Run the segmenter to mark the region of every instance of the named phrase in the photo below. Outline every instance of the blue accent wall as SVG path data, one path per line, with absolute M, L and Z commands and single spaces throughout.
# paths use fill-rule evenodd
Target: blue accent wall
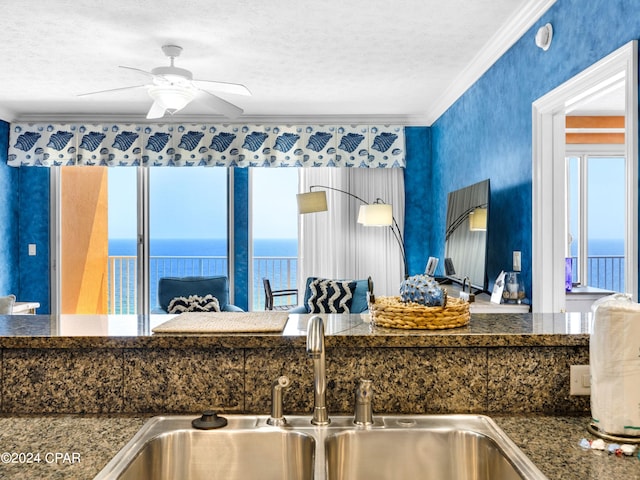
M 18 295 L 18 260 L 17 256 L 18 250 L 18 189 L 16 185 L 18 177 L 17 169 L 7 167 L 7 154 L 9 135 L 9 124 L 0 120 L 0 296 L 7 295 L 12 293 Z
M 235 168 L 233 174 L 233 181 L 234 201 L 233 210 L 234 220 L 233 224 L 234 234 L 234 305 L 248 311 L 249 301 L 250 282 L 249 271 L 250 251 L 249 246 L 250 242 L 249 233 L 249 168 Z
M 50 313 L 50 275 L 49 232 L 50 190 L 50 168 L 21 167 L 16 169 L 19 173 L 19 220 L 19 298 L 26 301 L 36 301 L 40 303 L 39 313 Z M 36 244 L 36 256 L 28 256 L 28 244 Z
M 9 124 L 0 120 L 0 295 L 14 293 L 20 301 L 36 301 L 40 303 L 39 313 L 50 313 L 49 274 L 49 168 L 7 167 L 7 152 L 9 137 Z M 28 247 L 31 243 L 36 244 L 37 252 L 36 256 L 28 256 Z
M 436 244 L 434 236 L 438 225 L 437 220 L 439 207 L 433 205 L 430 200 L 432 188 L 431 131 L 430 127 L 405 127 L 406 167 L 404 172 L 405 192 L 405 214 L 404 237 L 409 271 L 410 275 L 423 273 L 429 256 L 433 256 L 437 253 L 431 246 Z
M 489 223 L 488 273 L 491 287 L 498 272 L 512 269 L 512 250 L 522 250 L 522 265 L 528 293 L 531 293 L 531 256 L 532 234 L 531 208 L 532 188 L 532 103 L 537 99 L 626 43 L 640 37 L 640 18 L 638 1 L 629 0 L 558 0 L 556 4 L 455 103 L 432 125 L 431 192 L 424 200 L 436 206 L 445 205 L 448 192 L 487 178 L 491 184 L 491 207 Z M 432 215 L 434 226 L 431 248 L 442 260 L 444 253 L 444 209 L 434 207 Z M 535 31 L 548 21 L 553 25 L 554 37 L 550 48 L 546 53 L 534 45 Z M 407 249 L 413 251 L 419 244 L 409 243 Z M 422 220 L 411 217 L 407 222 Z

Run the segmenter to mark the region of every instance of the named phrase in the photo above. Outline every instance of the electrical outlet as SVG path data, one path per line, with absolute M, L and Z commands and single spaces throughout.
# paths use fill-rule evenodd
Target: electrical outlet
M 513 251 L 513 270 L 518 272 L 521 271 L 521 252 L 519 251 Z
M 570 365 L 570 395 L 590 395 L 590 365 Z

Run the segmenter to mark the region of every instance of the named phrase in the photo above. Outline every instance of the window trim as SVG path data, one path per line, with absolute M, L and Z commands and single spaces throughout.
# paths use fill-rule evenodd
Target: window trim
M 579 235 L 578 250 L 578 274 L 577 283 L 588 287 L 588 251 L 587 244 L 589 239 L 588 234 L 588 170 L 584 168 L 589 158 L 622 158 L 625 163 L 625 178 L 628 173 L 627 159 L 625 155 L 625 148 L 623 144 L 568 144 L 566 148 L 565 161 L 567 170 L 565 174 L 566 182 L 565 192 L 569 192 L 569 165 L 567 159 L 572 158 L 578 158 L 578 194 L 579 198 L 578 226 Z M 568 232 L 570 212 L 567 198 L 566 219 Z M 567 251 L 566 255 L 570 256 L 571 252 Z M 625 184 L 629 184 L 626 177 Z

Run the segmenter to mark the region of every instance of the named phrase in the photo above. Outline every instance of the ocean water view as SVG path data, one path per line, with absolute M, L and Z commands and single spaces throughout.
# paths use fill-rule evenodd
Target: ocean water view
M 152 239 L 150 243 L 150 251 L 152 256 L 227 256 L 227 240 L 223 238 L 205 239 L 163 239 Z M 254 256 L 297 256 L 297 239 L 293 238 L 286 239 L 254 239 Z M 125 256 L 136 255 L 136 239 L 109 239 L 109 256 Z
M 150 243 L 150 304 L 152 309 L 157 306 L 157 286 L 159 278 L 169 276 L 228 275 L 227 248 L 227 239 L 152 239 Z M 261 277 L 269 277 L 273 289 L 295 287 L 297 272 L 297 239 L 255 239 L 253 257 L 253 310 L 260 310 L 264 308 L 264 291 Z M 110 272 L 111 278 L 109 285 L 110 313 L 135 313 L 136 289 L 136 239 L 109 239 Z

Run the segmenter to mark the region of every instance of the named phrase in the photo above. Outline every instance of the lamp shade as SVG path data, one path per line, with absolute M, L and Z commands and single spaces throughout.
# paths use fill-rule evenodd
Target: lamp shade
M 301 214 L 321 212 L 328 210 L 327 206 L 326 191 L 316 191 L 314 192 L 310 192 L 297 194 L 298 213 Z
M 360 206 L 357 222 L 365 226 L 391 226 L 393 222 L 392 206 L 388 204 L 376 203 L 375 204 L 363 205 Z
M 487 208 L 483 208 L 479 207 L 474 209 L 469 215 L 469 231 L 487 231 Z
M 173 114 L 183 108 L 193 100 L 195 96 L 195 92 L 193 89 L 176 85 L 158 85 L 149 87 L 148 92 L 150 97 L 163 108 Z

